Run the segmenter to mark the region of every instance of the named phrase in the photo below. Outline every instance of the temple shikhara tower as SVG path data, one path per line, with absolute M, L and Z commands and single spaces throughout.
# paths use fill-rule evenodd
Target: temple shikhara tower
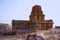
M 45 15 L 43 13 L 41 6 L 37 5 L 36 5 L 32 7 L 32 10 L 30 16 L 29 15 L 30 20 L 12 20 L 12 29 L 18 31 L 16 30 L 20 31 L 22 30 L 25 31 L 29 31 L 42 30 L 47 30 L 53 28 L 53 20 L 45 20 Z

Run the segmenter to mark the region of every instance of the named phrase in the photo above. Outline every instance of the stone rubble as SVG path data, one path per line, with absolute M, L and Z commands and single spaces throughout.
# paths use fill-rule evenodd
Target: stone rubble
M 58 31 L 54 29 L 55 30 L 46 30 L 48 31 L 44 30 L 39 30 L 35 32 L 26 34 L 20 35 L 8 36 L 0 36 L 0 40 L 25 40 L 27 35 L 29 34 L 33 35 L 34 33 L 36 35 L 38 40 L 60 40 L 60 36 L 59 31 L 60 33 L 59 29 Z M 42 38 L 44 39 L 41 39 Z

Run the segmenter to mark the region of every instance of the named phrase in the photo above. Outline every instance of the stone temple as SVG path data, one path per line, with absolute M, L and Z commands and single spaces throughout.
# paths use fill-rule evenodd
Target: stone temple
M 41 6 L 37 5 L 36 5 L 32 7 L 32 10 L 30 15 L 29 16 L 30 20 L 12 20 L 12 30 L 21 31 L 29 31 L 27 32 L 31 31 L 42 30 L 47 30 L 53 28 L 53 20 L 45 20 L 45 15 L 43 13 Z

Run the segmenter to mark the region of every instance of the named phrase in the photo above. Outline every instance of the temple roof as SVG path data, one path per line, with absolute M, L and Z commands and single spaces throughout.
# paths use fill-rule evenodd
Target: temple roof
M 37 8 L 41 9 L 41 6 L 40 5 L 36 5 L 31 8 L 33 9 L 37 9 Z
M 43 15 L 44 16 L 42 9 L 40 5 L 36 5 L 32 7 L 32 9 L 31 14 L 34 15 Z

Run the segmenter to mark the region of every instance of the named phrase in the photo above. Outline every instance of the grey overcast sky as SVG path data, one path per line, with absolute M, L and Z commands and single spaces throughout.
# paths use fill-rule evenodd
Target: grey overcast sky
M 57 25 L 59 26 L 60 24 L 60 0 L 0 0 L 0 23 L 7 23 L 11 25 L 12 19 L 19 20 L 29 20 L 29 16 L 31 12 L 31 10 L 34 5 L 36 5 L 36 4 L 41 6 L 44 14 L 45 14 L 45 18 L 46 20 L 53 19 L 54 25 L 54 26 Z

